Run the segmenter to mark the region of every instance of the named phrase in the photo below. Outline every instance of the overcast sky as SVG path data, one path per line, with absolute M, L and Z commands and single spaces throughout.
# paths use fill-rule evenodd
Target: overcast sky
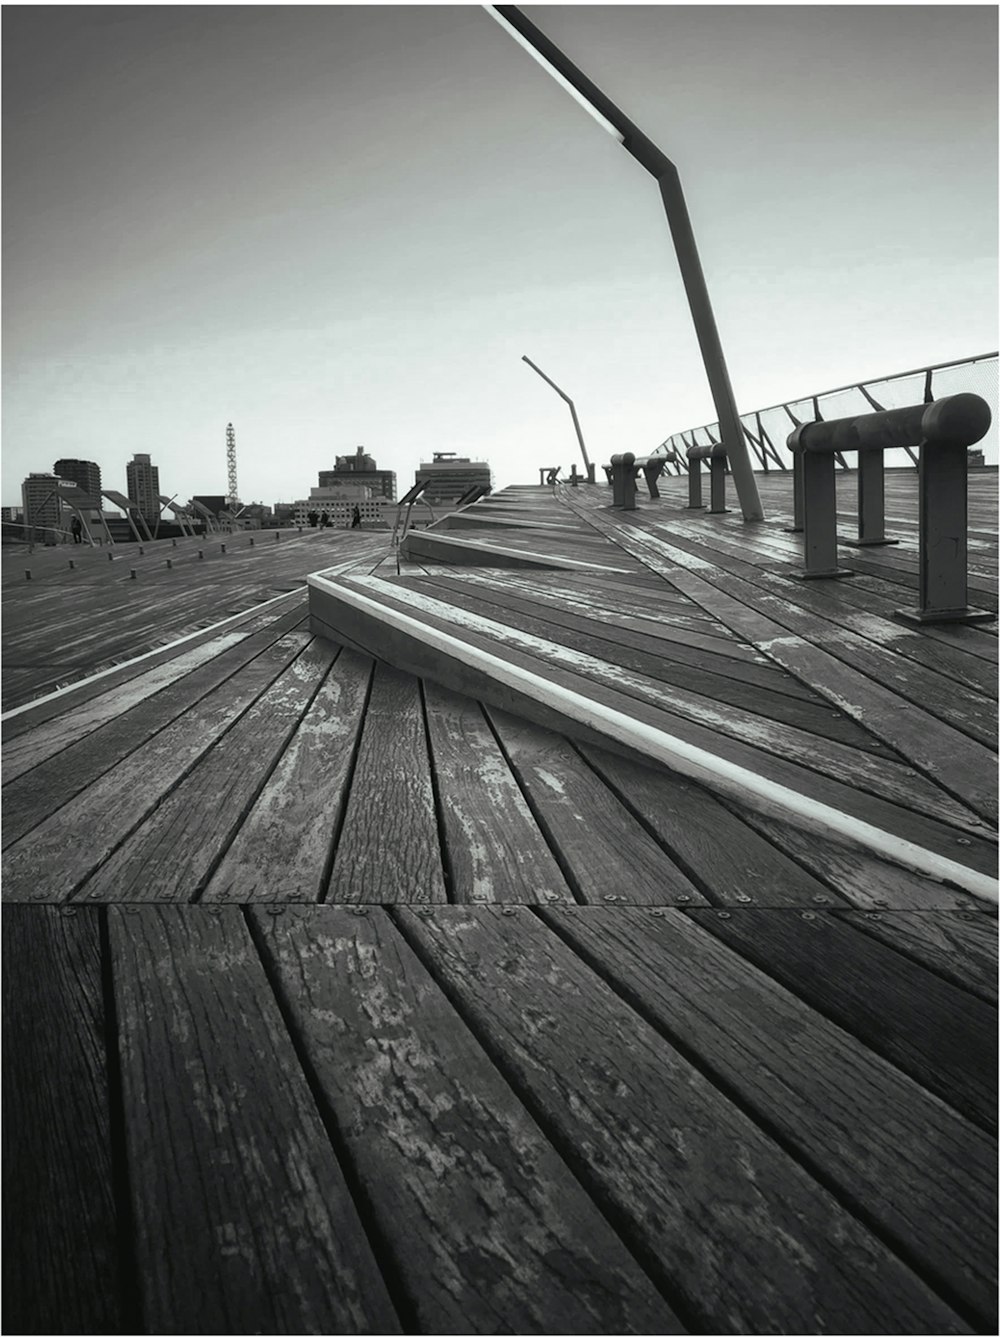
M 97 460 L 106 486 L 125 489 L 125 463 L 137 450 L 151 453 L 166 494 L 226 492 L 225 423 L 236 427 L 242 501 L 303 498 L 335 457 L 362 445 L 406 487 L 433 449 L 488 459 L 497 485 L 537 479 L 537 468 L 578 458 L 566 406 L 519 359 L 526 352 L 575 398 L 592 458 L 654 448 L 667 434 L 715 419 L 655 182 L 477 6 L 54 7 L 4 6 L 4 444 L 3 503 L 19 504 L 21 478 L 67 455 Z M 996 348 L 997 9 L 993 6 L 567 6 L 525 6 L 526 12 L 678 164 L 739 406 L 745 411 L 852 381 Z

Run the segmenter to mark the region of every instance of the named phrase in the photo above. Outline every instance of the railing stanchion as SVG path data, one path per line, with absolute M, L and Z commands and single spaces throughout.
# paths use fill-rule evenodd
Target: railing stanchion
M 687 455 L 688 487 L 688 503 L 686 509 L 705 509 L 702 495 L 701 456 L 700 452 L 702 448 L 688 448 Z
M 859 453 L 857 482 L 858 498 L 858 538 L 842 540 L 847 546 L 858 547 L 894 545 L 900 540 L 885 537 L 884 451 L 871 449 L 867 450 L 861 449 Z
M 729 509 L 726 505 L 726 487 L 727 453 L 724 445 L 712 446 L 709 458 L 710 480 L 710 506 L 707 514 L 726 514 Z

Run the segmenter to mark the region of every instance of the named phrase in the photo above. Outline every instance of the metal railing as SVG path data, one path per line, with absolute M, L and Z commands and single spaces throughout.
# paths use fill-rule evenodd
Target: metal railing
M 843 386 L 741 415 L 740 421 L 755 468 L 763 471 L 792 469 L 792 457 L 785 443 L 790 432 L 801 424 L 904 407 L 917 402 L 928 403 L 959 392 L 974 392 L 986 401 L 992 412 L 992 427 L 981 445 L 985 463 L 996 464 L 998 452 L 998 352 L 991 352 L 954 362 L 944 363 Z M 722 442 L 718 422 L 672 434 L 649 455 L 667 455 L 669 469 L 678 474 L 686 472 L 689 448 L 709 448 Z M 887 466 L 916 465 L 916 452 L 904 447 L 888 453 Z M 842 454 L 836 459 L 841 468 L 851 468 Z

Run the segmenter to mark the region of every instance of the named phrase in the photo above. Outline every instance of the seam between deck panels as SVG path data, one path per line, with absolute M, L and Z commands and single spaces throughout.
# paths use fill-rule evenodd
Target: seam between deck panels
M 321 874 L 316 904 L 337 904 L 328 902 L 331 880 L 341 838 L 346 821 L 350 798 L 368 716 L 369 706 L 374 688 L 376 661 L 368 652 L 363 652 L 368 660 L 368 679 L 356 729 L 351 744 L 351 752 L 344 775 L 339 806 Z
M 456 656 L 508 687 L 528 693 L 540 703 L 672 769 L 746 802 L 749 797 L 781 817 L 790 813 L 809 828 L 827 835 L 832 833 L 873 851 L 879 856 L 994 903 L 1000 899 L 995 881 L 958 863 L 772 781 L 653 726 L 640 722 L 620 711 L 597 703 L 581 694 L 471 645 L 448 633 L 426 625 L 410 615 L 391 608 L 359 590 L 329 582 L 317 575 L 307 577 L 309 585 L 345 602 L 437 650 Z
M 274 597 L 237 614 L 231 615 L 208 627 L 198 629 L 162 646 L 158 646 L 131 659 L 120 662 L 22 705 L 0 714 L 0 723 L 7 721 L 58 698 L 65 696 L 105 677 L 128 668 L 156 655 L 164 655 L 171 650 L 199 637 L 208 638 L 230 623 L 250 617 L 272 604 L 288 598 L 293 594 L 301 594 L 306 587 L 302 586 Z

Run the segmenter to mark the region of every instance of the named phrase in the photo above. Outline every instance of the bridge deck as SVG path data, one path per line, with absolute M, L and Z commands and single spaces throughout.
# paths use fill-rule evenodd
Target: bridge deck
M 458 566 L 429 549 L 398 576 L 383 535 L 335 548 L 325 535 L 245 558 L 231 589 L 212 594 L 177 599 L 171 630 L 191 639 L 157 648 L 154 622 L 135 628 L 135 650 L 153 652 L 6 717 L 4 834 L 8 1332 L 995 1332 L 995 925 L 989 904 L 965 888 L 691 778 L 551 705 L 533 712 L 525 692 L 460 678 L 442 649 L 422 667 L 410 639 L 379 641 L 370 614 L 341 622 L 338 643 L 314 634 L 301 590 L 255 610 L 241 603 L 334 561 L 336 584 L 484 646 L 484 619 L 510 629 L 489 643 L 511 661 L 654 711 L 711 753 L 782 767 L 781 778 L 842 798 L 855 775 L 863 815 L 899 813 L 973 877 L 988 865 L 988 787 L 957 772 L 944 778 L 865 701 L 840 703 L 774 657 L 773 633 L 734 618 L 778 620 L 773 583 L 791 551 L 776 521 L 747 548 L 733 517 L 688 520 L 669 497 L 625 523 L 596 508 L 607 490 L 575 490 L 559 503 L 537 489 L 499 495 L 492 515 L 559 520 L 540 553 L 564 569 Z M 795 637 L 887 691 L 975 758 L 990 747 L 993 636 L 979 628 L 878 638 L 872 589 L 889 603 L 911 579 L 912 558 L 882 549 L 880 571 L 837 586 L 833 622 L 812 585 L 788 604 Z M 538 536 L 464 524 L 445 531 L 532 560 Z M 87 627 L 86 595 L 55 569 L 7 592 L 15 603 L 47 582 Z M 49 665 L 18 685 L 22 697 L 52 684 Z M 988 597 L 991 554 L 984 543 L 975 570 Z M 710 597 L 698 560 L 714 553 Z M 221 628 L 195 626 L 242 606 Z

